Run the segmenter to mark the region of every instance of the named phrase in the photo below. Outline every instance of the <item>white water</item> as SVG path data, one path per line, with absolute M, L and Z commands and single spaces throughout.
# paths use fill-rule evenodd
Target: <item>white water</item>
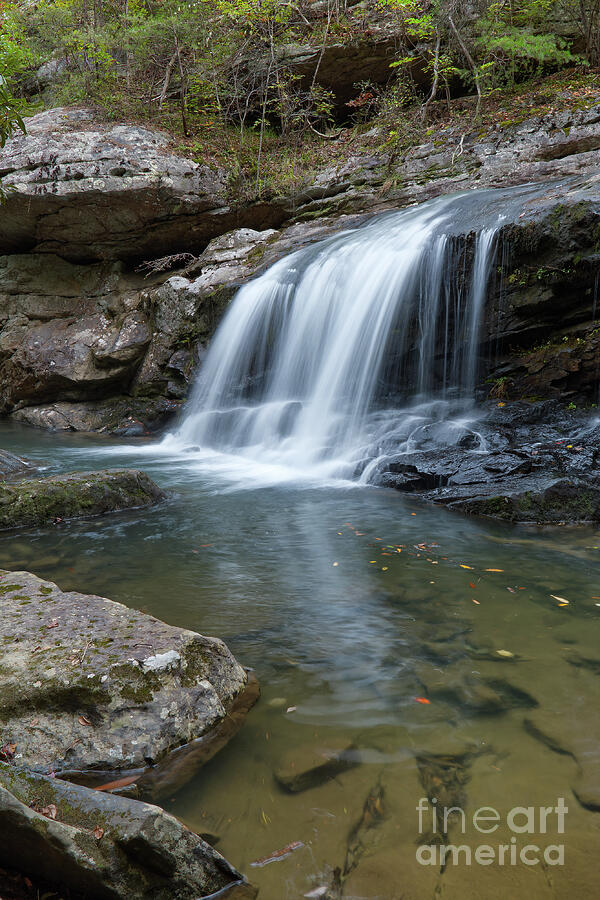
M 374 219 L 359 229 L 343 232 L 284 258 L 238 292 L 212 342 L 180 428 L 165 439 L 164 450 L 192 450 L 206 460 L 218 453 L 223 471 L 270 473 L 274 482 L 300 476 L 314 479 L 335 477 L 368 479 L 376 460 L 390 451 L 408 451 L 431 437 L 432 423 L 442 441 L 447 443 L 467 425 L 478 371 L 477 353 L 484 306 L 495 260 L 496 231 L 527 188 L 508 192 L 478 191 L 441 199 Z M 476 233 L 473 252 L 465 252 L 469 227 Z M 460 421 L 446 421 L 459 413 Z

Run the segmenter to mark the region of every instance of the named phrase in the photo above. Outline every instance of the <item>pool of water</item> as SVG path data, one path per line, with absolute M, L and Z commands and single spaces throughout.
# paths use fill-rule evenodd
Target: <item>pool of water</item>
M 600 773 L 600 533 L 595 529 L 511 527 L 489 521 L 466 518 L 386 490 L 339 483 L 289 483 L 282 473 L 270 482 L 243 475 L 246 463 L 165 453 L 146 443 L 121 445 L 100 436 L 56 435 L 4 425 L 0 430 L 0 446 L 34 459 L 48 473 L 127 465 L 141 466 L 172 496 L 156 508 L 1 535 L 0 567 L 30 570 L 68 589 L 99 593 L 175 624 L 224 638 L 242 664 L 255 668 L 263 694 L 237 738 L 166 806 L 195 830 L 213 835 L 218 849 L 260 887 L 260 900 L 329 896 L 349 898 L 586 898 L 595 894 L 600 840 Z M 281 782 L 328 760 L 336 775 L 324 781 L 313 773 L 298 792 L 290 793 Z M 440 865 L 439 844 L 467 845 L 459 860 Z M 543 830 L 538 808 L 555 806 L 565 798 L 564 833 L 557 833 L 559 816 L 548 812 Z M 492 807 L 486 833 L 474 826 L 473 815 L 479 807 Z M 432 819 L 435 797 L 440 807 L 459 807 L 446 824 Z M 475 852 L 482 845 L 491 846 L 494 858 L 477 862 Z M 262 865 L 252 865 L 293 844 L 295 849 Z M 528 851 L 529 865 L 518 856 L 526 844 L 540 848 Z M 534 808 L 532 813 L 508 816 L 517 807 Z M 498 845 L 507 847 L 502 865 Z

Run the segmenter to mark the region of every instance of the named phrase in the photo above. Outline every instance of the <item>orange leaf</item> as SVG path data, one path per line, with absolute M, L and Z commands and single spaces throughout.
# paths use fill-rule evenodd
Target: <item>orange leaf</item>
M 459 564 L 461 568 L 471 570 L 474 568 L 470 566 L 465 564 Z
M 414 700 L 419 703 L 429 705 L 431 701 L 426 698 L 422 697 L 415 697 Z
M 94 790 L 101 791 L 109 791 L 128 786 L 135 783 L 140 776 L 136 775 L 134 776 L 129 776 L 95 787 Z
M 495 572 L 499 573 L 504 571 L 503 569 L 495 568 L 486 568 L 485 571 L 488 572 Z

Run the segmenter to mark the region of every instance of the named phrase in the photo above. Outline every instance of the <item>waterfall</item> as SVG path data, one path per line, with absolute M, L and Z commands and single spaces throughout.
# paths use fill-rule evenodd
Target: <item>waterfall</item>
M 382 214 L 353 230 L 344 231 L 285 257 L 239 290 L 218 329 L 200 372 L 184 420 L 168 441 L 236 455 L 250 461 L 280 465 L 295 471 L 319 471 L 346 477 L 368 477 L 369 464 L 390 446 L 405 446 L 417 427 L 448 415 L 448 409 L 472 400 L 478 372 L 478 347 L 485 302 L 494 264 L 498 229 L 527 187 L 508 191 L 476 191 L 435 200 L 402 211 Z

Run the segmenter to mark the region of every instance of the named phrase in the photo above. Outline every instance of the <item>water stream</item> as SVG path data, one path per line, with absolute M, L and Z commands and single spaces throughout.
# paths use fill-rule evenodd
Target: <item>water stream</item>
M 477 336 L 494 260 L 497 227 L 533 189 L 508 194 L 494 191 L 440 201 L 385 217 L 284 259 L 239 293 L 211 347 L 185 418 L 163 442 L 120 442 L 100 436 L 52 435 L 5 424 L 0 427 L 0 446 L 37 460 L 47 473 L 126 465 L 140 466 L 173 494 L 161 507 L 1 537 L 0 567 L 29 569 L 63 587 L 102 594 L 182 626 L 223 637 L 241 662 L 256 669 L 264 695 L 237 738 L 166 806 L 195 829 L 212 835 L 217 847 L 260 887 L 260 900 L 315 898 L 345 870 L 343 898 L 390 899 L 587 898 L 596 893 L 600 814 L 589 808 L 600 795 L 598 760 L 600 741 L 600 535 L 596 529 L 520 529 L 465 517 L 365 484 L 381 455 L 429 439 L 451 441 L 453 430 L 478 429 L 471 396 L 477 373 Z M 449 839 L 475 848 L 481 844 L 564 844 L 564 864 L 421 865 L 416 856 L 420 843 L 436 843 L 418 819 L 418 801 L 438 795 L 472 815 L 480 807 L 494 807 L 503 819 L 496 833 L 485 835 L 453 819 Z M 565 834 L 514 834 L 505 821 L 511 807 L 554 807 L 561 796 L 569 807 Z M 331 779 L 290 794 L 277 779 L 336 752 L 355 763 Z M 470 254 L 451 231 L 468 214 L 478 223 Z M 266 865 L 251 865 L 294 842 L 302 846 Z

